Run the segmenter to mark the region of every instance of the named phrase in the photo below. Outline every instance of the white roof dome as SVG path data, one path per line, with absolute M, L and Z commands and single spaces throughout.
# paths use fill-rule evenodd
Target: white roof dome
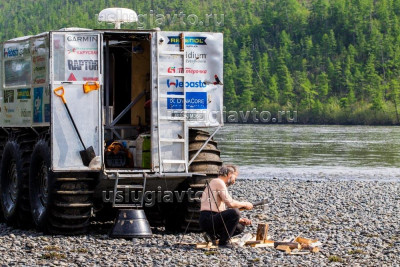
M 136 12 L 130 9 L 124 8 L 108 8 L 101 11 L 98 16 L 98 21 L 102 22 L 106 22 L 115 24 L 115 29 L 119 29 L 121 24 L 124 23 L 129 23 L 136 22 L 138 21 L 138 17 Z

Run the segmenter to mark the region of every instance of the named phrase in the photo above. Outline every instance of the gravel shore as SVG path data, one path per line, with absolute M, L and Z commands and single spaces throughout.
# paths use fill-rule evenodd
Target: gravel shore
M 173 266 L 206 266 L 215 265 L 230 266 L 253 265 L 317 266 L 326 265 L 377 266 L 400 266 L 400 182 L 354 181 L 338 181 L 326 180 L 314 181 L 269 179 L 271 180 L 239 180 L 231 189 L 232 194 L 238 199 L 254 201 L 264 198 L 271 200 L 264 208 L 243 212 L 243 216 L 253 220 L 253 225 L 245 230 L 255 234 L 258 222 L 267 222 L 269 226 L 269 234 L 273 240 L 280 240 L 300 235 L 317 239 L 323 243 L 320 253 L 303 255 L 288 255 L 271 248 L 248 248 L 221 249 L 214 251 L 197 250 L 187 246 L 175 247 L 183 235 L 164 233 L 162 228 L 153 229 L 153 238 L 128 240 L 108 238 L 107 233 L 111 226 L 93 223 L 90 234 L 82 236 L 45 236 L 34 231 L 23 231 L 10 228 L 0 223 L 0 265 L 52 265 L 56 266 L 87 265 L 137 266 L 141 265 L 154 266 L 164 265 Z M 201 235 L 192 233 L 184 236 L 183 242 L 203 242 Z

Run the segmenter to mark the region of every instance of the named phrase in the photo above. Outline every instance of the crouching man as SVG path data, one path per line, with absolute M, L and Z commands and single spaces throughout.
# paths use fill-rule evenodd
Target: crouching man
M 204 189 L 201 200 L 201 211 L 199 221 L 201 229 L 207 233 L 212 240 L 219 238 L 219 246 L 227 246 L 228 242 L 232 236 L 242 233 L 246 225 L 251 225 L 251 220 L 241 217 L 239 209 L 244 209 L 251 210 L 254 206 L 249 202 L 242 202 L 233 200 L 227 190 L 227 186 L 233 185 L 235 182 L 238 174 L 237 167 L 232 165 L 221 167 L 219 171 L 219 177 L 214 179 L 209 182 L 209 187 Z

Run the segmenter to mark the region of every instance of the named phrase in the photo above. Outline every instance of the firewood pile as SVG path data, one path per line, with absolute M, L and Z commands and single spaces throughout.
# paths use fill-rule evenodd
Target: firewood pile
M 233 238 L 231 241 L 233 245 L 239 247 L 243 247 L 248 246 L 258 248 L 271 247 L 288 254 L 295 255 L 300 255 L 319 252 L 319 247 L 322 246 L 322 243 L 315 239 L 311 239 L 299 236 L 289 239 L 278 241 L 271 240 L 270 236 L 268 236 L 268 224 L 259 224 L 255 235 L 250 233 L 246 234 L 241 238 Z M 210 242 L 204 242 L 202 243 L 197 243 L 196 246 L 197 249 L 214 249 L 218 248 L 218 244 L 213 244 Z

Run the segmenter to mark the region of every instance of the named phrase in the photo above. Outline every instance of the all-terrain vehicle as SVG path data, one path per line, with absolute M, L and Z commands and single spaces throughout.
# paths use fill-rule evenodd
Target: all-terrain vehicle
M 169 32 L 157 30 L 124 30 L 118 29 L 96 30 L 76 28 L 68 28 L 9 40 L 1 44 L 0 105 L 0 188 L 1 218 L 11 225 L 19 227 L 35 225 L 38 229 L 52 233 L 69 234 L 84 233 L 87 229 L 91 218 L 113 218 L 115 209 L 122 208 L 144 207 L 151 224 L 163 224 L 172 229 L 184 227 L 191 221 L 190 229 L 196 229 L 199 203 L 188 201 L 188 196 L 179 202 L 174 192 L 173 201 L 162 199 L 166 191 L 184 192 L 189 188 L 195 193 L 203 189 L 205 180 L 215 177 L 222 163 L 217 145 L 212 137 L 223 124 L 223 37 L 221 33 L 199 32 Z M 145 195 L 147 191 L 155 193 Z

